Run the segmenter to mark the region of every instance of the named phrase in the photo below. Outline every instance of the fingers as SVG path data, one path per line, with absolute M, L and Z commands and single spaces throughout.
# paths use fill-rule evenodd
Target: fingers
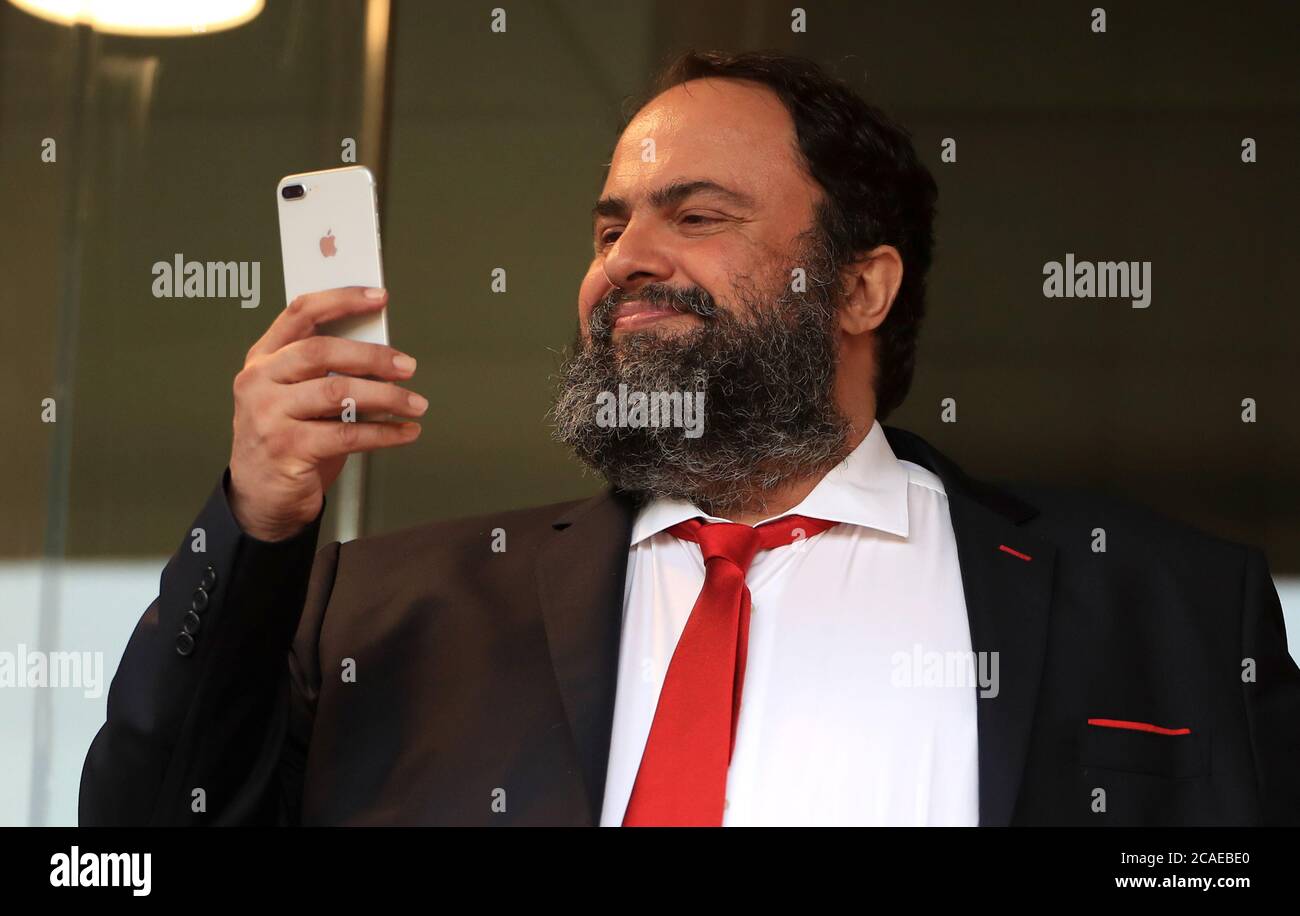
M 235 376 L 236 430 L 247 426 L 249 438 L 262 444 L 257 449 L 275 460 L 318 463 L 354 452 L 370 451 L 409 443 L 420 435 L 419 423 L 364 420 L 365 416 L 419 417 L 428 407 L 424 398 L 391 382 L 413 376 L 416 360 L 391 347 L 316 333 L 320 324 L 379 311 L 388 303 L 386 290 L 346 287 L 305 294 L 294 299 L 250 350 L 244 368 Z M 361 421 L 339 422 L 349 407 Z
M 388 413 L 400 417 L 418 417 L 424 413 L 428 405 L 427 400 L 415 393 L 391 383 L 337 375 L 300 382 L 286 387 L 283 392 L 287 399 L 285 410 L 290 417 L 301 420 L 311 420 L 329 417 L 338 418 L 346 406 L 351 406 L 357 413 L 372 412 Z M 343 425 L 357 425 L 350 422 Z
M 249 351 L 249 358 L 275 352 L 290 343 L 313 335 L 319 324 L 345 317 L 379 311 L 387 302 L 387 290 L 355 286 L 351 286 L 304 294 L 295 298 L 276 318 L 263 336 Z
M 298 439 L 295 449 L 319 461 L 356 452 L 366 452 L 406 444 L 417 438 L 420 432 L 420 424 L 410 421 L 397 423 L 381 422 L 342 422 L 326 420 L 311 420 L 297 424 L 296 435 Z
M 356 376 L 372 376 L 384 379 L 399 379 L 411 377 L 415 368 L 415 360 L 400 351 L 388 346 L 329 336 L 312 336 L 290 343 L 268 357 L 265 361 L 264 370 L 272 381 L 286 384 L 324 377 L 329 371 Z

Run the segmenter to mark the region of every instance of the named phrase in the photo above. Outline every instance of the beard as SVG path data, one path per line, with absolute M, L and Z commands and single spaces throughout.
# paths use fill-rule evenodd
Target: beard
M 559 371 L 559 384 L 552 411 L 555 437 L 617 488 L 650 497 L 687 500 L 712 516 L 765 511 L 768 496 L 787 483 L 830 470 L 848 455 L 850 426 L 833 397 L 837 354 L 836 319 L 841 296 L 836 263 L 822 233 L 812 229 L 799 237 L 788 263 L 776 265 L 764 278 L 732 277 L 736 300 L 731 308 L 720 307 L 701 287 L 675 288 L 656 283 L 635 290 L 615 289 L 592 310 L 586 338 L 579 332 Z M 601 408 L 624 385 L 627 392 L 680 393 L 682 400 L 703 398 L 702 429 L 686 430 L 674 425 L 612 424 L 602 421 Z M 618 343 L 612 340 L 612 314 L 619 304 L 633 299 L 699 316 L 700 323 L 685 330 L 659 334 L 649 328 L 624 334 Z M 794 268 L 805 270 L 807 291 L 793 292 L 791 280 Z

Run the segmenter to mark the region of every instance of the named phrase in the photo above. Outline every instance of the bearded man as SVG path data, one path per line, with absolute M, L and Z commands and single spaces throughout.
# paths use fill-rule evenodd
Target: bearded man
M 978 482 L 917 436 L 880 423 L 904 400 L 911 382 L 931 251 L 936 187 L 904 130 L 811 62 L 778 54 L 690 53 L 677 60 L 620 135 L 593 218 L 593 258 L 578 291 L 578 334 L 559 374 L 554 434 L 610 483 L 597 497 L 316 546 L 325 493 L 349 454 L 413 442 L 426 402 L 402 386 L 415 362 L 395 349 L 314 335 L 317 324 L 386 307 L 384 290 L 335 289 L 296 299 L 253 347 L 235 382 L 234 440 L 228 468 L 192 527 L 206 531 L 206 553 L 181 545 L 129 644 L 110 692 L 108 718 L 85 760 L 80 811 L 83 824 L 1026 825 L 1294 823 L 1300 816 L 1300 673 L 1287 652 L 1279 603 L 1262 553 L 1103 497 Z M 338 424 L 338 403 L 408 419 Z M 702 405 L 700 425 L 683 424 L 683 405 Z M 1108 531 L 1107 552 L 1089 549 L 1096 527 Z M 646 422 L 647 403 L 679 405 Z

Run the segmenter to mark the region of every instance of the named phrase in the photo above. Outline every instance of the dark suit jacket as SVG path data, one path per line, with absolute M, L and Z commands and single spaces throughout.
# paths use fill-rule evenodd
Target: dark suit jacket
M 81 780 L 81 824 L 523 824 L 590 825 L 599 822 L 614 706 L 624 581 L 635 500 L 612 490 L 587 500 L 433 524 L 316 549 L 319 520 L 297 538 L 270 545 L 242 534 L 225 501 L 228 470 L 193 525 L 206 533 L 205 553 L 188 533 L 161 575 L 160 593 L 137 625 L 109 691 L 107 720 L 89 750 Z M 981 825 L 1244 825 L 1300 822 L 1300 673 L 1287 651 L 1280 604 L 1261 551 L 1204 534 L 1139 508 L 1087 494 L 1025 487 L 998 488 L 975 481 L 916 435 L 885 427 L 893 452 L 937 472 L 948 491 L 974 650 L 999 653 L 999 693 L 977 701 Z M 1191 731 L 1175 735 L 1089 724 L 1088 719 L 1122 720 Z M 1105 530 L 1106 552 L 1093 552 L 1096 528 Z M 505 552 L 491 549 L 497 528 L 506 535 Z

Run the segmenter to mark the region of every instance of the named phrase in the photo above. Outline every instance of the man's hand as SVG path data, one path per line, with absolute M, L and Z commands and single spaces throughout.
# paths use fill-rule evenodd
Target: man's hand
M 416 418 L 426 411 L 427 400 L 387 380 L 410 378 L 416 360 L 390 347 L 315 334 L 318 324 L 345 317 L 377 312 L 387 304 L 386 291 L 349 286 L 298 296 L 276 319 L 250 350 L 233 384 L 235 406 L 230 471 L 230 507 L 246 534 L 267 541 L 283 540 L 297 534 L 320 513 L 325 492 L 339 474 L 349 454 L 405 444 L 419 437 L 420 425 L 414 422 L 342 422 L 346 398 L 352 398 L 357 417 L 369 411 Z

